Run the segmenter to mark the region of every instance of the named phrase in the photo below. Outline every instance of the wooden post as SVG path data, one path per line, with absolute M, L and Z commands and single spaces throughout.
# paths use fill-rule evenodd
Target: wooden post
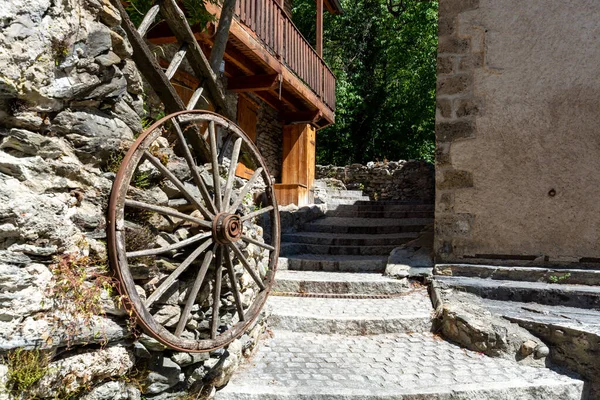
M 300 207 L 314 202 L 313 191 L 315 168 L 315 138 L 316 130 L 312 125 L 307 124 L 284 125 L 283 136 L 283 158 L 281 178 L 281 183 L 274 186 L 279 205 L 287 205 L 293 203 Z
M 323 57 L 323 0 L 316 0 L 317 9 L 316 24 L 316 48 L 317 54 L 321 57 Z

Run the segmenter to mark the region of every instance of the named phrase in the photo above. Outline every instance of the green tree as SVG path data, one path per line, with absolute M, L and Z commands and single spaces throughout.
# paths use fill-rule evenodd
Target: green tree
M 404 0 L 405 9 L 399 14 L 388 8 L 388 0 L 341 0 L 345 13 L 339 16 L 326 14 L 324 18 L 324 58 L 337 76 L 337 99 L 336 124 L 320 131 L 317 136 L 317 162 L 324 164 L 331 163 L 341 165 L 353 162 L 366 162 L 371 160 L 419 158 L 433 160 L 434 145 L 437 26 L 437 1 Z M 293 9 L 294 22 L 309 41 L 315 43 L 315 18 L 316 10 L 314 0 L 296 0 Z

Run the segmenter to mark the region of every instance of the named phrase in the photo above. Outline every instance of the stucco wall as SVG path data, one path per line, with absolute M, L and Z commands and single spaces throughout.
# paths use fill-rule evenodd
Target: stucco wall
M 533 261 L 547 263 L 600 262 L 600 56 L 600 2 L 593 0 L 552 1 L 546 0 L 440 0 L 440 20 L 439 25 L 436 187 L 436 253 L 438 262 L 478 260 L 495 263 L 524 263 Z

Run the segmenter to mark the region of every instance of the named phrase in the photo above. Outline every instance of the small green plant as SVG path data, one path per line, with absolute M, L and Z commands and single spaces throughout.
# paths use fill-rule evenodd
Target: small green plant
M 362 191 L 364 191 L 365 187 L 366 186 L 362 183 L 359 183 L 358 185 L 358 189 Z
M 58 66 L 67 56 L 69 53 L 70 44 L 66 36 L 64 39 L 52 38 L 50 48 L 53 57 L 55 61 L 55 65 Z
M 66 336 L 67 348 L 71 347 L 72 338 L 76 336 L 82 327 L 91 327 L 94 323 L 94 317 L 106 315 L 102 300 L 102 292 L 107 291 L 111 296 L 116 286 L 116 280 L 108 275 L 106 260 L 73 254 L 66 254 L 57 258 L 50 268 L 53 275 L 53 284 L 50 290 L 50 296 L 53 300 L 56 309 L 60 312 L 75 317 L 67 319 L 63 318 L 56 318 L 57 329 Z M 100 343 L 106 344 L 105 337 Z
M 12 394 L 22 396 L 18 397 L 27 399 L 34 398 L 29 393 L 31 389 L 48 371 L 48 367 L 50 360 L 50 355 L 46 352 L 39 350 L 27 350 L 20 348 L 11 351 L 3 357 L 3 362 L 8 366 L 7 383 L 7 388 Z
M 570 278 L 571 274 L 572 273 L 566 273 L 562 275 L 550 275 L 548 279 L 549 282 L 554 283 L 559 283 L 564 282 Z

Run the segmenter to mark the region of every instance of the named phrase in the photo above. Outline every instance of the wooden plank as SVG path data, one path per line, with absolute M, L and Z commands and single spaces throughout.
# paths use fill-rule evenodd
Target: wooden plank
M 316 51 L 319 56 L 323 58 L 323 0 L 316 0 L 317 7 L 316 24 Z
M 161 12 L 175 36 L 180 43 L 187 43 L 189 47 L 190 63 L 192 68 L 197 76 L 205 79 L 205 83 L 212 98 L 216 105 L 218 110 L 229 118 L 232 118 L 232 113 L 225 100 L 224 91 L 214 72 L 211 68 L 208 61 L 195 38 L 193 33 L 187 22 L 186 18 L 175 2 L 175 0 L 160 0 Z
M 230 78 L 227 83 L 227 89 L 236 92 L 250 92 L 264 90 L 269 90 L 275 87 L 278 82 L 279 74 L 267 74 L 265 75 L 260 75 L 237 77 Z
M 171 79 L 181 64 L 184 59 L 187 52 L 187 45 L 185 42 L 180 48 L 178 52 L 176 53 L 171 61 L 167 70 L 165 74 L 169 80 Z

